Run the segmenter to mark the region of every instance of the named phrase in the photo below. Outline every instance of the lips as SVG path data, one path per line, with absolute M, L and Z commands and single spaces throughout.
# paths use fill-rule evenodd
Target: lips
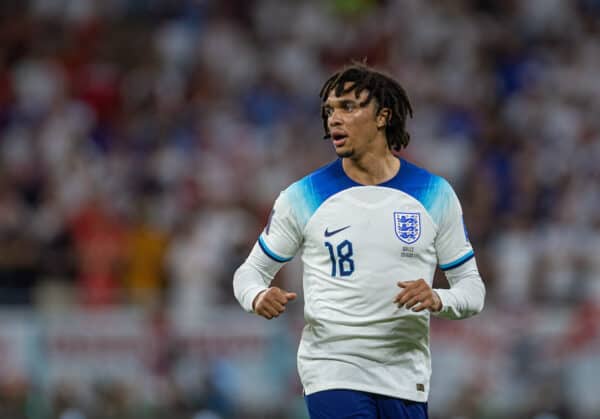
M 343 146 L 346 142 L 347 134 L 343 132 L 339 131 L 333 131 L 331 134 L 332 141 L 335 147 Z

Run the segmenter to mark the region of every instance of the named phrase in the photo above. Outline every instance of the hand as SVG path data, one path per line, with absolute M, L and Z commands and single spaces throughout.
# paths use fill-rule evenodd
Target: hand
M 253 309 L 255 313 L 269 320 L 278 316 L 285 311 L 286 307 L 285 306 L 288 302 L 294 300 L 297 296 L 297 294 L 292 292 L 288 292 L 277 287 L 272 287 L 260 292 L 255 298 L 253 302 Z
M 401 281 L 396 284 L 403 289 L 396 297 L 394 301 L 399 307 L 403 306 L 415 312 L 420 312 L 426 309 L 428 309 L 433 312 L 441 311 L 442 307 L 442 303 L 438 295 L 429 285 L 423 278 L 413 281 Z

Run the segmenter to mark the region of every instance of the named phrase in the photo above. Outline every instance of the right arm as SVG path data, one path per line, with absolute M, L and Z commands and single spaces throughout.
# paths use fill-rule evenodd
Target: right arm
M 284 191 L 277 199 L 267 225 L 246 260 L 235 272 L 233 282 L 234 295 L 244 310 L 255 313 L 269 319 L 276 317 L 284 311 L 287 302 L 296 298 L 296 294 L 284 291 L 276 287 L 268 288 L 275 275 L 285 263 L 291 260 L 299 249 L 302 242 L 302 234 L 297 222 L 289 195 Z
M 284 291 L 277 287 L 268 288 L 274 276 L 285 263 L 277 262 L 267 256 L 257 243 L 252 250 L 246 261 L 237 269 L 234 275 L 233 284 L 234 293 L 236 298 L 240 304 L 246 311 L 255 313 L 269 319 L 279 316 L 285 309 L 287 302 L 296 298 L 296 294 Z

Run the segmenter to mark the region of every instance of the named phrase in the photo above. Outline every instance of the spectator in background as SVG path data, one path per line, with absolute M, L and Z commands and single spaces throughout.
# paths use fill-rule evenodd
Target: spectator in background
M 111 246 L 120 250 L 107 259 L 112 284 L 119 288 L 103 300 L 128 305 L 132 300 L 123 276 L 129 259 L 126 236 L 138 224 L 132 208 L 143 198 L 138 179 L 149 174 L 161 186 L 152 201 L 161 231 L 166 235 L 167 287 L 171 309 L 207 297 L 207 309 L 224 309 L 212 275 L 222 276 L 265 219 L 272 195 L 303 174 L 307 165 L 321 166 L 330 158 L 328 145 L 305 147 L 297 138 L 318 138 L 313 93 L 330 70 L 349 59 L 367 57 L 370 63 L 384 67 L 411 86 L 411 100 L 419 111 L 408 127 L 420 144 L 409 157 L 423 166 L 436 168 L 455 185 L 462 202 L 480 268 L 488 286 L 488 306 L 503 320 L 514 307 L 507 295 L 530 302 L 531 333 L 547 346 L 564 337 L 545 333 L 572 323 L 571 314 L 585 299 L 585 306 L 600 306 L 600 218 L 599 213 L 600 109 L 600 8 L 596 0 L 500 1 L 368 1 L 352 0 L 285 2 L 275 0 L 239 1 L 151 1 L 30 0 L 0 2 L 0 279 L 2 305 L 31 307 L 48 277 L 63 278 L 66 289 L 78 287 L 84 259 L 70 223 L 100 186 L 102 204 L 117 207 L 121 227 L 111 227 Z M 566 379 L 562 394 L 582 418 L 598 403 L 592 378 L 580 379 L 599 362 L 580 348 L 568 352 L 569 362 L 579 365 Z M 531 376 L 531 385 L 517 386 L 511 368 L 502 368 L 508 388 L 522 389 L 518 394 L 495 389 L 481 394 L 485 406 L 496 406 L 509 417 L 524 416 L 529 393 L 546 378 L 540 375 Z M 211 247 L 209 256 L 180 250 L 196 243 L 213 246 L 212 235 L 226 230 L 226 219 L 246 217 L 248 230 L 227 245 Z M 223 215 L 216 228 L 205 217 L 217 203 Z M 189 272 L 175 272 L 172 261 L 187 257 Z M 199 314 L 191 309 L 181 320 L 194 326 Z M 203 284 L 176 291 L 183 278 Z M 598 317 L 590 316 L 586 329 L 598 329 Z M 502 366 L 513 362 L 506 350 Z M 502 348 L 510 347 L 511 337 L 506 336 Z M 207 276 L 193 275 L 207 266 Z M 592 339 L 589 353 L 599 352 Z M 546 359 L 541 355 L 532 361 L 538 365 Z M 284 273 L 281 284 L 286 286 L 289 276 Z M 121 241 L 112 233 L 121 229 Z
M 156 225 L 156 221 L 152 222 L 152 199 L 146 198 L 134 214 L 135 217 L 126 235 L 126 240 L 123 271 L 123 284 L 127 291 L 130 302 L 150 306 L 158 303 L 162 298 L 166 286 L 165 277 L 165 260 L 168 243 L 168 236 Z
M 112 214 L 101 199 L 97 198 L 91 200 L 74 215 L 70 223 L 71 230 L 73 235 L 79 270 L 77 280 L 83 302 L 92 306 L 118 303 L 123 301 L 121 278 L 125 254 L 125 231 L 120 219 Z

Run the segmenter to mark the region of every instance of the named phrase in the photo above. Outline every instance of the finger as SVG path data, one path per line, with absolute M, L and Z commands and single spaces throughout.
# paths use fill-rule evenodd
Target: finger
M 420 303 L 414 307 L 412 309 L 413 312 L 420 312 L 431 307 L 432 307 L 432 302 L 431 300 L 427 300 Z
M 273 302 L 272 307 L 277 311 L 277 315 L 278 315 L 286 311 L 286 307 L 287 301 L 286 302 L 282 304 L 277 302 Z
M 284 307 L 281 311 L 277 311 L 273 312 L 274 311 L 269 312 L 271 313 L 271 318 L 276 318 L 280 316 L 285 310 L 285 308 Z
M 275 301 L 281 304 L 283 304 L 287 303 L 288 300 L 286 294 L 287 296 L 287 293 L 283 291 L 279 290 L 275 293 L 273 293 L 272 297 L 273 301 Z
M 421 303 L 417 306 L 413 307 L 413 311 L 422 311 L 426 309 L 433 310 L 436 304 L 436 299 L 435 301 L 434 293 L 430 292 L 427 292 L 424 298 L 422 298 Z
M 271 302 L 270 306 L 278 313 L 280 313 L 285 310 L 284 303 L 285 305 L 285 301 L 283 304 L 276 300 L 275 300 Z
M 422 291 L 420 286 L 419 288 L 412 291 L 410 296 L 406 298 L 401 299 L 401 300 L 404 304 L 406 308 L 410 308 L 414 306 L 416 303 L 424 301 L 430 296 L 427 290 L 423 290 Z
M 399 282 L 398 285 L 401 289 L 402 287 L 401 293 L 403 292 L 405 293 L 411 291 L 418 291 L 422 289 L 422 284 L 416 281 L 405 281 L 403 282 Z
M 286 291 L 285 296 L 289 302 L 290 301 L 295 300 L 297 298 L 297 294 L 293 292 L 287 292 Z
M 402 306 L 413 296 L 409 293 L 405 292 L 401 292 L 397 297 L 395 301 L 399 306 Z
M 418 303 L 422 302 L 423 300 L 421 296 L 422 295 L 416 295 L 406 302 L 404 305 L 407 309 L 409 309 L 416 305 Z
M 428 308 L 431 304 L 431 300 L 429 297 L 428 299 L 426 295 L 418 295 L 412 299 L 407 303 L 405 305 L 406 308 L 412 308 L 418 304 L 425 304 Z
M 269 320 L 270 320 L 278 316 L 279 314 L 273 311 L 264 309 L 266 310 L 263 310 L 261 315 L 265 318 Z
M 286 310 L 286 306 L 287 300 L 285 303 L 273 302 L 272 307 L 277 311 L 277 315 L 281 314 L 282 313 Z
M 428 287 L 427 283 L 424 279 L 420 278 L 418 280 L 402 281 L 397 282 L 397 285 L 402 288 L 421 287 Z
M 399 295 L 398 303 L 400 306 L 404 305 L 418 294 L 416 290 L 408 289 L 404 289 Z
M 394 301 L 399 304 L 404 304 L 411 298 L 419 293 L 426 291 L 428 287 L 424 280 L 420 279 L 416 281 L 400 281 L 396 284 L 403 289 L 397 296 Z
M 280 313 L 284 311 L 284 306 L 279 303 L 275 301 L 274 301 L 267 307 L 269 307 L 269 311 L 272 315 L 273 317 L 277 317 Z
M 271 317 L 273 317 L 279 314 L 279 312 L 274 308 L 270 302 L 271 301 L 265 301 L 261 304 L 260 309 L 262 314 L 263 313 Z
M 407 299 L 411 297 L 411 291 L 406 289 L 405 289 L 396 295 L 396 296 L 394 300 L 395 303 L 399 304 L 403 304 Z

